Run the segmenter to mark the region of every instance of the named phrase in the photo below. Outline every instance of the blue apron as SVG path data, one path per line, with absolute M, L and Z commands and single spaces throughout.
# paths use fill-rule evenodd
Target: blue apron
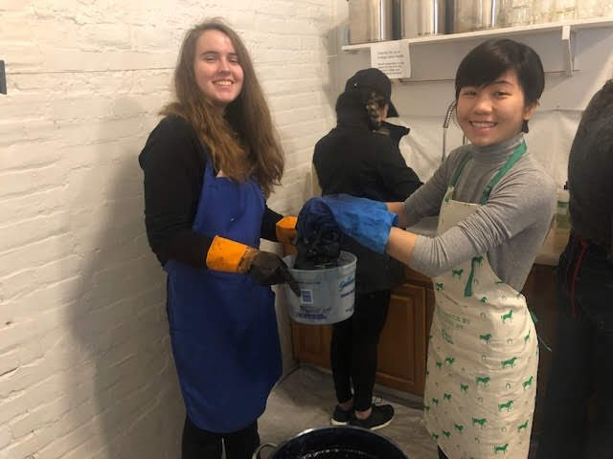
M 170 259 L 163 269 L 168 273 L 167 304 L 173 353 L 187 413 L 191 421 L 202 429 L 218 433 L 230 433 L 246 427 L 259 417 L 264 411 L 268 395 L 281 374 L 281 355 L 275 310 L 275 295 L 269 287 L 260 286 L 247 275 L 198 269 Z M 255 247 L 259 247 L 261 222 L 265 206 L 262 192 L 253 180 L 240 184 L 225 178 L 216 178 L 207 162 L 198 208 L 192 229 L 199 234 L 217 235 Z

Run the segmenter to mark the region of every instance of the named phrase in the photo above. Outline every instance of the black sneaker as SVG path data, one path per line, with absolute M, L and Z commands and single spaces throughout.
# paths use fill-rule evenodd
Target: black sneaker
M 353 412 L 350 422 L 350 425 L 356 426 L 372 430 L 380 429 L 390 424 L 394 416 L 394 408 L 390 404 L 378 405 L 380 406 L 373 405 L 371 415 L 363 420 L 356 418 Z
M 333 414 L 330 420 L 331 425 L 347 425 L 350 421 L 351 417 L 353 413 L 353 409 L 343 410 L 338 404 L 334 410 Z

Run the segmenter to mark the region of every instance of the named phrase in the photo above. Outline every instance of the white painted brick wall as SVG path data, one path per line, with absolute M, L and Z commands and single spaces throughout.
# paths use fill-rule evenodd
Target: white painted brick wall
M 158 119 L 156 113 L 169 98 L 172 72 L 184 30 L 204 17 L 223 16 L 240 32 L 250 50 L 278 126 L 288 163 L 282 186 L 268 204 L 281 213 L 297 212 L 308 193 L 309 173 L 313 144 L 331 127 L 330 89 L 336 87 L 328 56 L 336 25 L 337 5 L 329 0 L 218 0 L 203 2 L 191 0 L 96 0 L 3 0 L 0 4 L 0 58 L 6 62 L 8 95 L 0 98 L 0 457 L 177 457 L 184 412 L 170 349 L 165 308 L 165 278 L 147 244 L 143 221 L 142 173 L 136 160 L 146 138 Z M 288 322 L 279 308 L 286 369 L 291 363 Z

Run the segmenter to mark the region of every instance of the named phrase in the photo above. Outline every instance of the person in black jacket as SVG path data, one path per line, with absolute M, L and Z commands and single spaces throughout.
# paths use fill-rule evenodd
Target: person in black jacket
M 371 68 L 359 71 L 347 81 L 345 91 L 339 96 L 336 104 L 337 126 L 317 143 L 314 150 L 313 163 L 323 195 L 345 193 L 384 202 L 404 200 L 422 185 L 416 173 L 406 165 L 398 146 L 400 139 L 410 131 L 406 128 L 388 123 L 383 119 L 399 115 L 390 99 L 392 85 L 386 75 L 377 69 Z M 402 265 L 388 256 L 374 253 L 348 238 L 342 244 L 343 249 L 357 255 L 356 292 L 355 311 L 352 317 L 334 325 L 331 346 L 331 360 L 335 389 L 338 402 L 331 419 L 333 425 L 350 424 L 372 429 L 382 428 L 392 421 L 394 411 L 391 405 L 372 405 L 372 395 L 377 364 L 377 347 L 380 334 L 386 319 L 391 288 L 402 282 L 403 270 Z
M 151 133 L 139 157 L 144 174 L 145 220 L 149 243 L 167 275 L 167 309 L 173 353 L 186 410 L 182 442 L 182 458 L 221 458 L 223 444 L 227 458 L 249 458 L 259 443 L 257 419 L 264 411 L 268 395 L 281 374 L 281 356 L 272 284 L 287 283 L 297 293 L 299 288 L 282 260 L 275 254 L 258 249 L 261 237 L 274 241 L 290 241 L 293 237 L 296 217 L 284 217 L 267 208 L 265 200 L 282 176 L 285 160 L 276 138 L 270 114 L 247 51 L 240 38 L 232 29 L 217 19 L 194 26 L 186 33 L 174 75 L 175 99 L 162 110 L 164 117 Z
M 613 453 L 612 432 L 612 380 L 613 363 L 612 340 L 613 313 L 612 302 L 612 210 L 613 84 L 611 78 L 591 99 L 580 121 L 570 152 L 568 168 L 568 179 L 570 198 L 571 233 L 566 248 L 560 257 L 557 269 L 558 315 L 557 342 L 545 400 L 542 424 L 543 430 L 539 440 L 537 458 L 611 458 Z M 594 411 L 589 410 L 591 398 L 594 402 Z

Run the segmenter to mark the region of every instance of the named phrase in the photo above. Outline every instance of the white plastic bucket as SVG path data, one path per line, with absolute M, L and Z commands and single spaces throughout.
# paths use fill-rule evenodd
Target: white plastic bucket
M 284 287 L 289 315 L 292 320 L 302 324 L 321 325 L 337 323 L 350 317 L 354 313 L 355 290 L 356 256 L 346 251 L 342 251 L 338 260 L 339 266 L 325 269 L 313 270 L 301 270 L 292 268 L 295 260 L 294 255 L 284 257 L 284 261 L 288 266 L 291 273 L 298 283 L 302 294 L 297 297 L 285 283 Z

